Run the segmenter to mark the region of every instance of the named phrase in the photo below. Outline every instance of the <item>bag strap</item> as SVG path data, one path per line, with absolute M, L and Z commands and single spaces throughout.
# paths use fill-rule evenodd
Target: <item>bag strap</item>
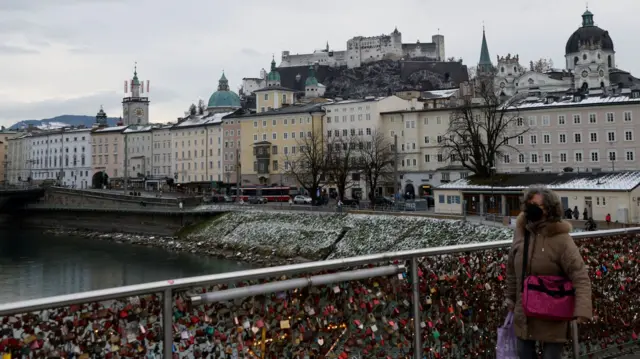
M 530 233 L 525 227 L 524 230 L 524 242 L 523 259 L 522 264 L 523 262 L 522 271 L 521 292 L 524 292 L 524 284 L 526 276 L 528 260 L 529 245 L 530 239 Z
M 512 324 L 513 322 L 513 316 L 514 316 L 513 312 L 510 311 L 505 319 L 503 326 L 504 327 L 506 327 Z

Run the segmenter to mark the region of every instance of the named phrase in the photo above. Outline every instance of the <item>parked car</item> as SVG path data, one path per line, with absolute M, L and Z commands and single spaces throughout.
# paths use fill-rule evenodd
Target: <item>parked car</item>
M 250 198 L 249 196 L 248 202 L 251 204 L 265 204 L 267 203 L 267 199 L 261 196 L 251 196 Z
M 344 206 L 358 206 L 359 204 L 359 199 L 347 199 L 345 198 L 342 202 Z
M 295 196 L 293 200 L 294 204 L 311 204 L 312 202 L 312 201 L 311 197 L 299 195 L 297 196 Z
M 230 203 L 234 201 L 232 197 L 227 195 L 226 195 L 222 198 L 224 198 L 224 202 L 226 203 Z
M 393 206 L 394 202 L 394 200 L 388 197 L 384 197 L 380 196 L 374 198 L 374 205 L 379 206 Z

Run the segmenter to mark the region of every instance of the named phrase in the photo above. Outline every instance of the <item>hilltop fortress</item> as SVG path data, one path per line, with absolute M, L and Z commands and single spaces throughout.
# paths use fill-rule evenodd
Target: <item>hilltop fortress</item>
M 347 41 L 347 49 L 340 51 L 331 50 L 327 42 L 325 49 L 316 50 L 310 54 L 299 54 L 291 55 L 289 51 L 283 51 L 279 68 L 286 67 L 307 66 L 315 64 L 323 66 L 356 68 L 364 64 L 384 60 L 398 60 L 403 59 L 407 60 L 442 61 L 445 57 L 444 35 L 432 35 L 432 43 L 421 43 L 418 39 L 417 43 L 402 43 L 402 35 L 397 28 L 391 34 L 371 37 L 364 37 L 360 36 L 354 37 Z

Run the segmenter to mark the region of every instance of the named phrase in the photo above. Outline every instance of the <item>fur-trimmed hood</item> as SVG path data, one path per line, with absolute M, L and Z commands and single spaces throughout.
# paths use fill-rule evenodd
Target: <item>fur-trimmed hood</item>
M 517 228 L 523 230 L 528 230 L 531 232 L 535 232 L 537 231 L 547 238 L 562 234 L 567 234 L 571 232 L 573 228 L 571 224 L 563 219 L 559 222 L 543 222 L 537 225 L 535 231 L 529 222 L 526 220 L 524 211 L 518 215 L 516 224 Z

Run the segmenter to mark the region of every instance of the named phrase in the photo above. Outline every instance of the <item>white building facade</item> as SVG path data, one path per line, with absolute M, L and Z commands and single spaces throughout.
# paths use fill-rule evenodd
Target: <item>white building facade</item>
M 60 185 L 78 189 L 89 188 L 91 184 L 92 168 L 91 129 L 64 129 L 59 130 L 31 133 L 12 139 L 9 147 L 11 162 L 9 181 L 12 185 L 31 180 L 32 184 L 37 184 L 49 180 L 53 180 Z
M 151 131 L 152 135 L 152 149 L 153 153 L 151 159 L 152 165 L 151 178 L 174 178 L 171 163 L 172 153 L 171 149 L 172 141 L 171 125 L 162 125 L 154 127 Z
M 172 156 L 174 177 L 177 183 L 223 181 L 222 152 L 221 142 L 223 137 L 222 128 L 222 119 L 235 112 L 231 112 L 208 114 L 201 116 L 192 116 L 183 120 L 171 128 L 173 158 Z
M 372 98 L 374 97 L 360 100 L 349 100 L 326 104 L 322 107 L 326 112 L 323 128 L 324 130 L 324 137 L 327 142 L 338 141 L 342 138 L 356 137 L 373 138 L 382 127 L 382 112 L 409 110 L 416 104 L 411 101 L 404 100 L 396 96 L 388 96 L 390 97 Z M 367 191 L 365 181 L 356 174 L 352 179 L 350 193 L 346 193 L 346 198 L 358 196 L 365 199 Z

